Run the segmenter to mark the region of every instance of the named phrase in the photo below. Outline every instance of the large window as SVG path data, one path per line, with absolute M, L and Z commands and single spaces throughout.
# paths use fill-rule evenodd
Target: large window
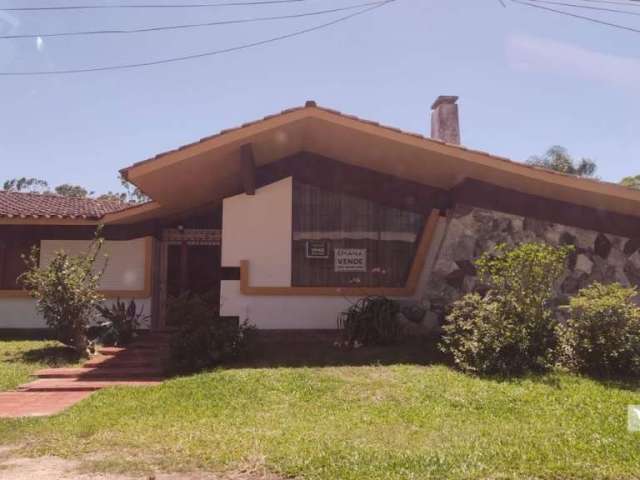
M 12 240 L 0 240 L 0 290 L 17 290 L 21 289 L 17 279 L 26 269 L 22 255 L 27 255 L 30 253 L 32 242 Z
M 405 286 L 425 220 L 424 215 L 382 206 L 370 201 L 340 193 L 330 192 L 310 185 L 294 182 L 293 209 L 293 239 L 292 284 L 298 286 L 399 287 Z

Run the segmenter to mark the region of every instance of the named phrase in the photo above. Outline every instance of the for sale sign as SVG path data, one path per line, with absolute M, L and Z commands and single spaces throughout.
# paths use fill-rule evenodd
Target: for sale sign
M 335 272 L 367 272 L 367 249 L 341 248 L 336 248 L 334 251 L 334 268 Z

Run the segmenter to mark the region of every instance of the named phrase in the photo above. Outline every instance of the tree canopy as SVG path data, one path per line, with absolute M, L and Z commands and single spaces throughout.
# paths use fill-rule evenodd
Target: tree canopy
M 122 187 L 126 190 L 123 192 L 114 192 L 110 191 L 99 195 L 81 186 L 67 183 L 62 184 L 55 187 L 51 190 L 47 181 L 38 178 L 28 177 L 15 178 L 7 180 L 3 183 L 2 190 L 12 192 L 36 193 L 41 194 L 52 194 L 65 197 L 78 198 L 94 198 L 98 200 L 119 201 L 125 203 L 142 203 L 150 200 L 143 192 L 121 176 L 119 177 Z
M 583 177 L 590 177 L 594 176 L 597 166 L 593 160 L 587 158 L 583 158 L 578 161 L 573 158 L 565 147 L 557 145 L 551 147 L 541 156 L 533 156 L 528 159 L 527 164 L 571 175 Z
M 620 182 L 621 185 L 640 190 L 640 173 L 639 175 L 624 177 Z

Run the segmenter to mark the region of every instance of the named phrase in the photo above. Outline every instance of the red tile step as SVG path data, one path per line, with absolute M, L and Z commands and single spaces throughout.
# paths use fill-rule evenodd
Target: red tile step
M 103 388 L 119 386 L 154 386 L 162 383 L 165 363 L 169 355 L 169 342 L 173 331 L 163 331 L 143 334 L 126 348 L 106 347 L 98 349 L 99 355 L 89 360 L 81 367 L 44 369 L 36 372 L 37 379 L 21 386 L 14 392 L 0 392 L 0 417 L 13 417 L 51 415 L 59 412 L 82 400 L 95 391 Z
M 124 353 L 117 356 L 97 356 L 85 362 L 82 366 L 89 368 L 128 368 L 151 367 L 161 368 L 164 363 L 163 358 L 154 357 L 124 357 Z
M 91 395 L 94 392 L 88 391 L 83 391 L 41 392 L 17 392 L 0 392 L 0 418 L 7 418 L 30 417 L 54 415 L 60 412 Z
M 39 370 L 33 375 L 39 378 L 73 378 L 82 379 L 86 378 L 95 379 L 123 379 L 146 378 L 162 378 L 164 371 L 160 368 L 150 368 L 146 367 L 130 368 L 93 368 L 82 367 L 78 368 L 51 368 Z
M 169 348 L 164 344 L 145 344 L 141 345 L 131 345 L 127 347 L 104 347 L 98 348 L 97 352 L 102 355 L 112 356 L 126 352 L 132 354 L 164 354 L 169 352 Z
M 61 379 L 53 378 L 45 378 L 36 380 L 18 387 L 18 392 L 65 392 L 88 391 L 95 391 L 104 388 L 119 386 L 154 386 L 163 383 L 157 378 L 141 378 L 133 380 L 115 380 L 97 379 L 93 380 L 85 379 L 65 378 Z

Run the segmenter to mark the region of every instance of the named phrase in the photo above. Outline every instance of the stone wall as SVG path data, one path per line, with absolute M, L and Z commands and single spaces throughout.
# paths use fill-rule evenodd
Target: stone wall
M 432 323 L 441 322 L 447 306 L 465 293 L 481 290 L 473 262 L 485 252 L 490 251 L 499 243 L 516 244 L 527 242 L 543 242 L 553 245 L 573 244 L 576 250 L 569 260 L 569 267 L 560 284 L 560 297 L 567 297 L 595 281 L 606 283 L 619 282 L 626 286 L 632 285 L 640 286 L 640 231 L 638 238 L 631 239 L 537 220 L 458 204 L 449 214 L 448 226 L 424 294 L 423 302 Z

